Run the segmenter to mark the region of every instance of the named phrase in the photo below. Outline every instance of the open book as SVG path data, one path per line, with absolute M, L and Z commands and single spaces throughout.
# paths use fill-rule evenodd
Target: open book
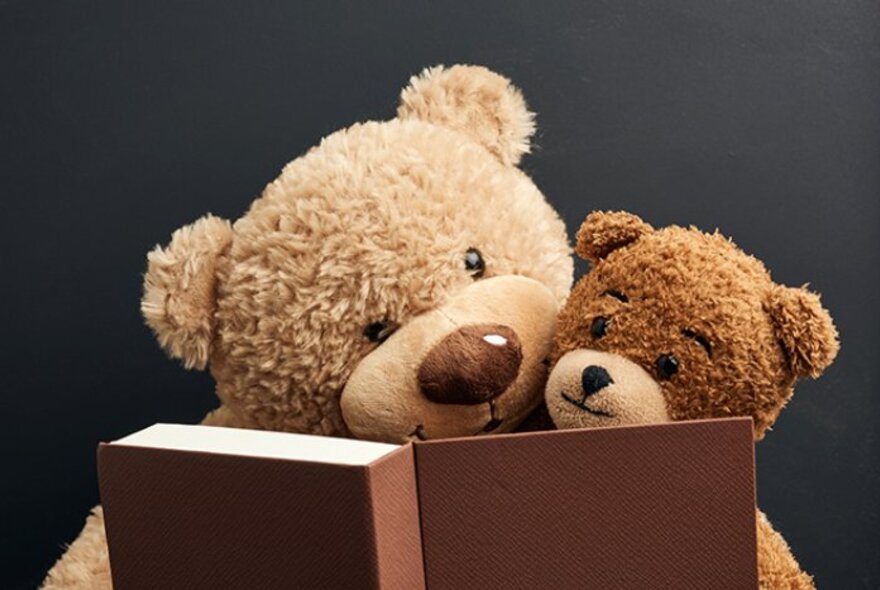
M 215 427 L 159 424 L 98 448 L 99 473 L 115 590 L 158 588 L 430 588 L 756 588 L 754 458 L 751 420 L 725 419 L 650 426 L 526 433 L 420 442 L 402 446 L 313 436 Z

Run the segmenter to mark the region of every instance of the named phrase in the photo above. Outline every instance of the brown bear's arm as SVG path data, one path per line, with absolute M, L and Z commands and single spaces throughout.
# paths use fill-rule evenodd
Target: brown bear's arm
M 756 510 L 757 529 L 758 573 L 760 590 L 815 590 L 815 586 L 812 576 L 801 570 L 788 545 L 781 535 L 775 531 L 763 512 Z
M 94 508 L 78 538 L 71 544 L 66 552 L 54 565 L 43 582 L 42 590 L 112 590 L 109 560 L 104 524 L 102 508 L 99 506 Z

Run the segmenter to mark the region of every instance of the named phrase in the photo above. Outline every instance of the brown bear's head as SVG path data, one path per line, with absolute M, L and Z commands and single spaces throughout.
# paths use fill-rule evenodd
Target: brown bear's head
M 150 253 L 142 310 L 165 350 L 191 368 L 210 367 L 222 405 L 209 423 L 397 441 L 511 430 L 541 399 L 557 310 L 571 286 L 573 267 L 564 225 L 531 180 L 516 167 L 534 130 L 533 118 L 517 89 L 504 78 L 479 66 L 428 69 L 403 91 L 397 119 L 359 124 L 335 133 L 289 164 L 235 224 L 210 215 L 175 232 L 170 244 Z
M 796 378 L 817 376 L 833 361 L 838 349 L 837 333 L 828 312 L 822 307 L 818 296 L 803 288 L 789 288 L 774 283 L 762 262 L 744 253 L 723 236 L 675 226 L 656 230 L 633 214 L 594 212 L 587 217 L 577 236 L 577 254 L 593 263 L 593 269 L 576 284 L 558 320 L 554 364 L 546 390 L 547 407 L 558 428 L 619 425 L 729 416 L 752 416 L 759 440 L 791 396 Z

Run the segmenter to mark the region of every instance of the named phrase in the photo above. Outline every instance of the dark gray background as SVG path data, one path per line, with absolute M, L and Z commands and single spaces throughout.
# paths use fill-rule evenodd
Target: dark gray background
M 464 62 L 486 64 L 512 77 L 539 115 L 537 150 L 523 164 L 575 231 L 587 211 L 598 208 L 632 209 L 657 226 L 673 223 L 720 229 L 771 266 L 778 280 L 795 286 L 810 281 L 836 317 L 844 346 L 838 361 L 820 381 L 803 383 L 773 432 L 758 447 L 759 501 L 823 588 L 868 588 L 880 585 L 878 490 L 878 261 L 880 238 L 880 11 L 876 2 L 848 0 L 719 0 L 521 2 L 403 3 L 397 5 L 273 2 L 159 2 L 0 0 L 0 304 L 0 399 L 2 404 L 0 500 L 2 587 L 33 586 L 79 530 L 88 508 L 97 501 L 94 455 L 95 442 L 117 437 L 156 421 L 197 421 L 214 402 L 210 378 L 186 371 L 164 358 L 137 313 L 145 252 L 175 229 L 208 211 L 235 218 L 286 163 L 328 133 L 358 120 L 392 117 L 401 85 L 426 64 Z

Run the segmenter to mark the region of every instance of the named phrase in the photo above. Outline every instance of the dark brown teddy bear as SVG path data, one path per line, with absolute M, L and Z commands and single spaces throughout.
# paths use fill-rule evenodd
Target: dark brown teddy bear
M 838 350 L 837 332 L 818 295 L 803 288 L 791 288 L 774 283 L 764 265 L 718 233 L 707 234 L 691 228 L 673 226 L 656 230 L 635 215 L 623 212 L 594 212 L 587 217 L 577 236 L 577 254 L 594 264 L 591 272 L 578 282 L 559 317 L 553 367 L 546 390 L 547 409 L 558 428 L 593 427 L 733 416 L 752 416 L 757 440 L 761 440 L 791 396 L 797 378 L 818 376 L 834 359 Z M 814 588 L 812 577 L 801 570 L 783 539 L 759 510 L 757 514 L 759 579 L 762 588 Z

